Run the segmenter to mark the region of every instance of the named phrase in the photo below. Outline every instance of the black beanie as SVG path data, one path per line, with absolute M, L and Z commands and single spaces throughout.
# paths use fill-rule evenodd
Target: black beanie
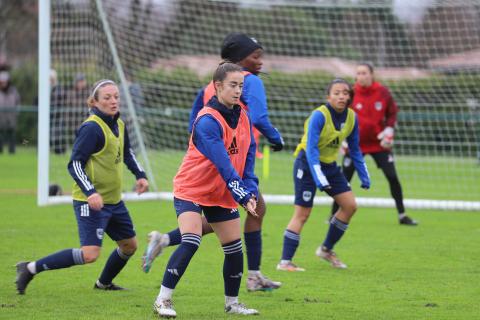
M 221 57 L 234 63 L 236 63 L 244 59 L 254 51 L 258 49 L 263 49 L 260 43 L 254 38 L 242 33 L 231 33 L 226 36 L 223 42 L 221 50 Z

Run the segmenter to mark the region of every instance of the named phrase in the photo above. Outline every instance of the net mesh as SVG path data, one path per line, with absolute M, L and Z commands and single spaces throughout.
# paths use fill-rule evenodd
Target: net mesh
M 260 41 L 266 50 L 263 79 L 266 87 L 270 119 L 286 139 L 285 151 L 270 154 L 268 166 L 262 166 L 265 159 L 257 159 L 257 173 L 264 194 L 293 194 L 292 168 L 294 159 L 292 153 L 302 134 L 303 122 L 314 108 L 325 102 L 325 87 L 334 77 L 341 76 L 352 81 L 356 62 L 368 61 L 376 65 L 376 77 L 389 88 L 400 109 L 394 152 L 398 171 L 406 198 L 478 201 L 480 197 L 480 88 L 480 4 L 476 1 L 210 1 L 177 0 L 125 1 L 103 0 L 102 4 L 137 116 L 137 121 L 151 166 L 150 176 L 155 178 L 159 191 L 171 191 L 173 177 L 187 148 L 189 112 L 196 94 L 209 80 L 218 62 L 221 42 L 228 31 L 246 32 Z M 68 1 L 52 0 L 51 35 L 51 63 L 57 74 L 57 81 L 52 91 L 50 181 L 62 185 L 65 190 L 70 190 L 71 180 L 65 167 L 74 137 L 74 132 L 86 116 L 87 108 L 85 103 L 90 85 L 100 78 L 121 79 L 96 1 Z M 355 192 L 366 197 L 389 197 L 388 183 L 371 159 L 367 158 L 373 184 L 368 193 L 357 189 L 358 181 L 352 182 Z M 139 153 L 139 136 L 135 133 L 128 109 L 123 104 L 122 109 L 135 150 Z M 125 188 L 129 190 L 134 180 L 129 176 Z M 267 179 L 264 167 L 271 169 Z

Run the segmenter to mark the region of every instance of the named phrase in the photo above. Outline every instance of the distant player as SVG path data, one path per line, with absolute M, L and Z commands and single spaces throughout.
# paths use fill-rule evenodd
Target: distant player
M 66 249 L 32 262 L 18 262 L 16 285 L 19 294 L 24 294 L 27 286 L 35 275 L 44 271 L 58 269 L 95 262 L 100 254 L 104 232 L 119 245 L 111 254 L 100 276 L 94 285 L 94 289 L 107 290 L 123 290 L 123 288 L 111 282 L 123 268 L 131 256 L 136 252 L 137 244 L 133 224 L 128 211 L 121 199 L 124 162 L 136 178 L 136 191 L 140 194 L 148 190 L 148 182 L 144 171 L 137 161 L 131 148 L 126 128 L 119 114 L 120 104 L 118 87 L 112 80 L 100 80 L 92 88 L 88 102 L 91 114 L 78 129 L 68 169 L 75 182 L 73 188 L 73 206 L 77 221 L 81 248 Z
M 305 122 L 304 129 L 305 133 L 295 151 L 296 159 L 294 165 L 293 175 L 295 188 L 295 205 L 294 214 L 285 230 L 282 257 L 276 269 L 283 271 L 304 271 L 304 269 L 295 265 L 292 260 L 300 241 L 300 233 L 312 210 L 316 188 L 324 191 L 336 201 L 340 206 L 332 220 L 324 243 L 317 249 L 316 254 L 330 263 L 335 268 L 347 268 L 345 264 L 340 261 L 333 250 L 336 243 L 340 240 L 347 228 L 351 219 L 357 208 L 355 197 L 339 166 L 335 163 L 343 140 L 347 140 L 353 162 L 355 167 L 359 173 L 362 188 L 368 189 L 370 185 L 370 178 L 362 155 L 359 148 L 358 123 L 354 111 L 349 108 L 353 98 L 353 90 L 349 83 L 342 79 L 336 79 L 329 84 L 327 91 L 327 104 L 317 108 Z
M 394 139 L 394 129 L 397 122 L 397 118 L 398 108 L 388 89 L 374 80 L 374 71 L 373 66 L 367 63 L 362 63 L 357 66 L 356 72 L 355 95 L 352 106 L 357 115 L 359 123 L 360 142 L 360 146 L 362 153 L 371 155 L 377 165 L 383 172 L 388 181 L 391 194 L 395 202 L 398 213 L 399 224 L 405 225 L 416 226 L 417 222 L 406 215 L 403 200 L 402 188 L 395 168 L 394 157 L 392 151 Z M 342 169 L 348 181 L 351 181 L 356 168 L 352 165 L 352 159 L 347 150 L 343 160 Z M 332 215 L 338 210 L 338 206 L 335 202 L 331 212 Z
M 258 180 L 254 174 L 254 167 L 256 146 L 249 117 L 245 111 L 238 105 L 244 81 L 242 70 L 238 65 L 230 63 L 221 63 L 213 74 L 215 94 L 205 107 L 201 109 L 193 125 L 188 150 L 174 179 L 174 203 L 181 235 L 181 242 L 170 258 L 165 271 L 160 292 L 154 304 L 154 312 L 163 317 L 177 317 L 172 302 L 172 293 L 186 270 L 190 261 L 200 245 L 202 233 L 202 212 L 216 234 L 222 246 L 225 255 L 223 269 L 225 300 L 225 312 L 233 314 L 252 315 L 258 314 L 257 310 L 248 308 L 237 300 L 243 271 L 243 258 L 240 219 L 237 207 L 240 203 L 250 214 L 256 216 L 256 199 L 258 191 Z
M 265 89 L 262 80 L 258 75 L 263 65 L 263 48 L 255 39 L 241 33 L 230 33 L 224 40 L 221 51 L 222 58 L 235 63 L 242 67 L 245 77 L 245 81 L 242 93 L 242 100 L 238 103 L 249 112 L 254 128 L 258 129 L 268 140 L 274 151 L 279 151 L 283 148 L 284 142 L 278 130 L 273 127 L 269 119 Z M 280 282 L 270 280 L 260 272 L 260 268 L 262 252 L 262 241 L 261 232 L 262 224 L 266 211 L 266 207 L 263 197 L 259 193 L 257 211 L 258 217 L 247 216 L 244 228 L 244 237 L 247 251 L 248 267 L 247 290 L 252 291 L 277 289 L 281 286 Z M 143 271 L 148 272 L 156 256 L 161 253 L 163 247 L 178 245 L 180 241 L 180 233 L 177 229 L 163 235 L 156 231 L 150 233 L 149 245 L 144 256 Z M 195 119 L 202 108 L 207 104 L 214 94 L 214 85 L 211 83 L 200 91 L 195 99 L 190 117 L 190 133 Z M 212 233 L 212 229 L 204 219 L 204 234 Z

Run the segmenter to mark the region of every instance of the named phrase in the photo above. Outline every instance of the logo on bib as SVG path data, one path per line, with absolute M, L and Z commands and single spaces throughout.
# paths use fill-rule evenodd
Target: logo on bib
M 117 164 L 121 162 L 122 161 L 121 157 L 121 153 L 120 148 L 119 146 L 117 154 L 115 161 L 115 164 Z
M 379 111 L 381 111 L 383 106 L 381 101 L 376 101 L 374 105 L 376 110 Z
M 364 106 L 360 103 L 357 103 L 355 107 L 356 109 L 361 110 L 363 107 Z
M 228 150 L 228 154 L 232 155 L 234 154 L 238 154 L 239 151 L 238 148 L 236 140 L 236 138 L 234 135 L 232 142 L 229 147 Z
M 312 196 L 312 192 L 310 191 L 304 191 L 302 196 L 304 201 L 308 202 L 309 201 L 311 200 Z

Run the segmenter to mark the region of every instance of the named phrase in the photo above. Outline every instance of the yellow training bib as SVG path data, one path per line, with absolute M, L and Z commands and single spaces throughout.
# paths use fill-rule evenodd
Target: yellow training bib
M 320 161 L 324 163 L 331 163 L 336 161 L 342 142 L 350 135 L 354 128 L 355 120 L 355 115 L 353 110 L 349 108 L 346 121 L 340 130 L 337 130 L 334 125 L 330 112 L 326 106 L 322 105 L 312 112 L 321 112 L 325 118 L 325 123 L 320 135 L 318 146 L 320 154 Z M 311 118 L 311 114 L 304 123 L 304 133 L 299 144 L 298 144 L 294 154 L 296 157 L 301 150 L 306 150 L 309 124 Z
M 120 119 L 117 120 L 118 124 L 119 135 L 117 138 L 106 123 L 99 117 L 95 115 L 91 115 L 84 122 L 92 121 L 98 124 L 102 130 L 105 138 L 105 145 L 99 152 L 92 154 L 86 165 L 85 170 L 88 177 L 97 191 L 102 197 L 105 204 L 117 204 L 121 199 L 123 172 L 124 135 L 124 122 Z M 78 185 L 74 183 L 72 194 L 73 200 L 86 201 L 87 198 Z

